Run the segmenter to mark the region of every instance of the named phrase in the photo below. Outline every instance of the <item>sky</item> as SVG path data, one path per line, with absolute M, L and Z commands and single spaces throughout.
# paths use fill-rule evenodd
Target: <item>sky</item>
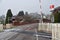
M 0 15 L 6 15 L 8 9 L 12 9 L 11 10 L 14 15 L 18 14 L 18 12 L 23 10 L 25 13 L 26 11 L 30 13 L 36 13 L 34 12 L 40 13 L 40 5 L 39 0 L 0 0 Z M 55 7 L 56 7 L 60 6 L 60 0 L 42 0 L 42 4 L 41 2 L 42 6 L 42 10 L 44 14 L 50 14 L 50 8 L 49 8 L 52 3 Z

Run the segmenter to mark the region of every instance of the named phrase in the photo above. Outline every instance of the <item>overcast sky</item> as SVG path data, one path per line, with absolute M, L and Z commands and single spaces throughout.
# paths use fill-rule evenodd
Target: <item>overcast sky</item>
M 15 16 L 19 11 L 24 10 L 22 11 L 33 12 L 38 12 L 39 14 L 40 10 L 39 12 L 40 9 L 39 4 L 39 0 L 0 0 L 0 15 L 4 14 L 5 16 L 6 14 L 8 9 L 11 9 L 12 12 Z M 60 6 L 60 0 L 42 0 L 42 9 L 43 13 L 48 14 L 50 14 L 50 7 L 49 9 L 50 4 L 54 4 L 56 6 L 54 7 Z

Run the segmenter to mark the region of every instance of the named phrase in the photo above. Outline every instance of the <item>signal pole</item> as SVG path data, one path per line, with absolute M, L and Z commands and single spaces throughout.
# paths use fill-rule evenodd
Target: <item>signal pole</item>
M 42 10 L 42 0 L 39 0 L 40 6 L 40 8 L 41 20 L 40 22 L 43 23 L 43 19 Z
M 42 6 L 41 1 L 43 0 L 39 0 L 40 5 L 40 9 L 41 19 L 39 21 L 39 26 L 41 21 L 41 26 L 43 22 L 43 19 L 42 10 Z M 40 40 L 38 38 L 39 35 L 37 34 L 38 32 L 37 27 L 35 30 L 36 34 L 36 40 Z M 42 26 L 41 27 L 42 29 Z M 39 28 L 39 27 L 38 26 L 38 28 Z

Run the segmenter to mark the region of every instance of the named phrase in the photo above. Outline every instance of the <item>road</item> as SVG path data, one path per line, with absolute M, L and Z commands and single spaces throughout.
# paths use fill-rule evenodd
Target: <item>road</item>
M 6 35 L 10 37 L 9 38 L 7 37 L 9 39 L 6 39 L 6 38 L 5 36 L 5 39 L 3 39 L 4 40 L 16 40 L 36 40 L 37 39 L 35 35 L 37 35 L 35 34 L 42 35 L 38 37 L 38 40 L 52 40 L 52 39 L 48 37 L 44 37 L 47 36 L 51 36 L 51 34 L 43 32 L 36 33 L 35 30 L 35 28 L 36 30 L 38 26 L 37 22 L 36 24 L 32 24 L 20 26 L 14 27 L 16 28 L 4 30 L 4 32 L 6 32 L 10 35 Z M 8 33 L 11 32 L 10 34 Z M 16 33 L 16 34 L 15 35 L 15 33 Z M 14 35 L 13 36 L 13 34 L 14 34 Z M 12 36 L 11 37 L 11 35 L 12 35 Z M 43 36 L 43 35 L 44 35 L 45 36 Z
M 22 34 L 21 33 L 19 34 L 15 37 L 15 36 L 10 38 L 9 40 L 36 40 L 36 37 L 32 36 L 34 35 Z M 37 39 L 42 40 L 51 40 L 51 39 L 43 37 L 40 37 Z

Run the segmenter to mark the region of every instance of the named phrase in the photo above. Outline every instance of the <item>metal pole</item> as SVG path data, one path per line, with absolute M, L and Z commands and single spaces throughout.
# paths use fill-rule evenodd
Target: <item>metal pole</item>
M 41 19 L 41 24 L 43 22 L 43 18 L 42 11 L 42 3 L 41 5 L 42 1 L 43 0 L 39 0 L 40 5 L 40 9 Z
M 43 21 L 42 16 L 42 11 L 41 0 L 39 0 L 40 6 L 40 11 L 41 17 L 41 21 L 39 19 L 39 24 L 41 22 L 41 25 Z M 36 33 L 38 33 L 37 30 L 38 29 L 35 29 L 36 35 L 36 40 L 38 40 L 38 34 Z
M 35 27 L 36 36 L 36 40 L 38 40 L 38 38 L 37 29 Z
M 42 25 L 43 21 L 42 9 L 42 0 L 39 0 L 40 5 L 40 9 L 41 19 L 40 18 L 41 22 L 41 29 L 43 29 Z

